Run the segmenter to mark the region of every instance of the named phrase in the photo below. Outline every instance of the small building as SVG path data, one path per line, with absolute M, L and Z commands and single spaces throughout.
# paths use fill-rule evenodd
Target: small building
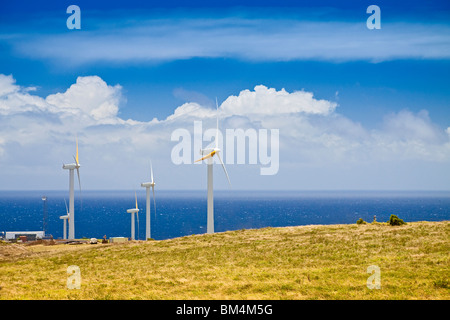
M 21 237 L 25 236 L 27 241 L 33 241 L 44 238 L 45 234 L 44 235 L 44 231 L 9 231 L 5 232 L 5 239 L 10 241 L 20 239 L 20 237 Z
M 127 242 L 128 240 L 128 238 L 124 237 L 111 237 L 110 239 L 110 243 L 118 243 Z

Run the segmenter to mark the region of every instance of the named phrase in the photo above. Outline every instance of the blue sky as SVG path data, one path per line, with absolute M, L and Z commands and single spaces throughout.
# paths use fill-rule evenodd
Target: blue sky
M 332 114 L 320 119 L 299 113 L 288 119 L 274 111 L 272 120 L 280 129 L 280 171 L 276 176 L 260 177 L 254 165 L 231 165 L 229 170 L 235 189 L 271 188 L 282 189 L 449 189 L 450 135 L 450 5 L 445 1 L 415 1 L 404 3 L 397 1 L 317 1 L 312 7 L 305 1 L 75 1 L 16 1 L 0 4 L 0 74 L 4 75 L 3 111 L 0 115 L 4 130 L 0 130 L 0 189 L 18 189 L 32 175 L 31 189 L 65 189 L 66 172 L 56 172 L 64 159 L 71 160 L 70 140 L 78 133 L 88 167 L 84 166 L 87 189 L 131 188 L 151 157 L 160 171 L 163 189 L 192 187 L 187 181 L 205 173 L 198 166 L 174 165 L 168 161 L 173 144 L 169 135 L 176 127 L 189 126 L 188 121 L 173 123 L 167 120 L 180 106 L 196 103 L 206 110 L 213 107 L 215 96 L 221 104 L 235 96 L 244 99 L 242 92 L 261 85 L 279 92 L 284 88 L 291 98 L 298 91 L 311 92 L 316 100 L 323 100 L 338 105 Z M 98 94 L 92 101 L 106 106 L 95 119 L 76 118 L 77 125 L 51 126 L 65 121 L 66 114 L 83 107 L 78 98 Z M 102 161 L 117 158 L 116 178 L 107 178 L 99 173 L 102 166 L 95 163 L 94 151 L 88 145 L 101 145 L 105 140 Z M 367 6 L 377 4 L 381 10 L 381 30 L 369 30 L 366 26 Z M 68 30 L 66 7 L 75 3 L 81 8 L 81 30 Z M 269 128 L 269 120 L 237 112 L 253 125 Z M 18 161 L 32 157 L 37 152 L 42 152 L 42 163 Z M 44 131 L 35 124 L 43 119 L 49 122 Z M 136 151 L 136 161 L 121 155 Z M 357 140 L 352 135 L 357 131 L 368 138 Z M 224 117 L 224 124 L 230 124 L 234 115 Z M 204 182 L 198 182 L 193 188 L 202 190 Z M 294 183 L 291 176 L 298 176 L 300 183 Z M 369 161 L 366 157 L 368 151 L 374 154 Z M 184 179 L 173 179 L 172 174 L 177 174 Z M 150 138 L 156 135 L 161 139 L 155 142 Z M 240 178 L 247 171 L 250 179 Z M 86 111 L 92 116 L 94 108 Z M 296 153 L 290 150 L 304 148 Z

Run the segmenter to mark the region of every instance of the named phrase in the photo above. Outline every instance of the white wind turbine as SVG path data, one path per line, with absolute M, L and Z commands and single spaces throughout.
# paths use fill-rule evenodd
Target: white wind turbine
M 135 240 L 135 221 L 134 216 L 135 212 L 138 216 L 139 211 L 137 201 L 137 196 L 135 191 L 135 193 L 136 207 L 132 209 L 128 209 L 127 212 L 130 213 L 131 213 L 131 240 Z M 139 222 L 139 215 L 138 217 L 137 216 Z
M 63 220 L 63 239 L 67 239 L 67 224 L 66 222 L 69 218 L 69 212 L 67 206 L 67 204 L 65 198 L 64 199 L 66 210 L 66 215 L 62 216 L 59 218 Z
M 200 155 L 206 155 L 194 162 L 201 161 L 207 159 L 207 233 L 214 233 L 214 210 L 213 187 L 213 159 L 214 155 L 217 155 L 223 168 L 230 186 L 231 184 L 229 177 L 224 164 L 219 154 L 220 150 L 218 144 L 218 106 L 217 99 L 216 97 L 217 120 L 216 125 L 215 148 L 206 148 L 200 150 Z
M 141 183 L 141 187 L 145 187 L 146 189 L 146 239 L 150 239 L 151 237 L 151 231 L 150 210 L 150 189 L 151 187 L 153 192 L 154 212 L 154 216 L 156 220 L 156 212 L 155 191 L 155 183 L 153 178 L 153 174 L 152 165 L 151 163 L 151 182 L 147 182 Z
M 68 212 L 69 218 L 69 234 L 68 239 L 75 239 L 75 235 L 74 216 L 75 215 L 74 208 L 74 171 L 76 168 L 80 190 L 81 193 L 81 188 L 79 170 L 80 166 L 78 152 L 78 140 L 76 137 L 76 156 L 74 156 L 75 163 L 69 164 L 63 164 L 63 169 L 69 170 L 69 214 Z

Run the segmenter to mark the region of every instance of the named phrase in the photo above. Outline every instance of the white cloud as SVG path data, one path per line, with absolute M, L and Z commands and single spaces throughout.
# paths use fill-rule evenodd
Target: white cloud
M 29 88 L 21 87 L 15 84 L 15 80 L 12 75 L 7 76 L 0 73 L 0 115 L 5 115 L 16 114 L 27 112 L 45 111 L 49 109 L 49 107 L 42 98 L 28 93 L 29 91 L 33 91 L 34 88 Z
M 379 157 L 390 158 L 394 155 L 399 159 L 418 159 L 434 161 L 448 161 L 450 158 L 450 140 L 443 129 L 440 128 L 432 122 L 426 110 L 423 110 L 415 114 L 407 110 L 403 110 L 399 112 L 387 115 L 385 118 L 383 127 L 372 133 L 374 144 L 377 148 Z
M 19 87 L 15 85 L 15 80 L 12 76 L 12 75 L 7 76 L 7 75 L 0 74 L 0 96 L 5 96 L 12 93 L 17 92 L 19 89 Z
M 337 105 L 336 103 L 325 100 L 318 100 L 313 97 L 313 93 L 302 91 L 296 91 L 292 93 L 287 92 L 284 88 L 278 91 L 274 88 L 268 88 L 263 85 L 256 85 L 253 92 L 247 89 L 240 92 L 238 96 L 229 96 L 220 106 L 220 117 L 243 116 L 254 118 L 255 114 L 258 117 L 271 116 L 283 116 L 300 113 L 305 114 L 327 115 L 333 112 Z M 166 120 L 199 118 L 197 119 L 212 118 L 217 116 L 216 110 L 211 108 L 206 107 L 194 102 L 184 103 L 184 104 L 176 109 L 172 115 L 168 116 Z
M 189 103 L 185 103 L 175 109 L 174 113 L 166 118 L 166 120 L 185 119 L 183 120 L 190 119 L 199 119 L 215 117 L 217 115 L 216 111 L 209 108 L 206 108 L 195 102 L 191 102 Z
M 264 61 L 297 60 L 321 60 L 342 61 L 357 60 L 380 61 L 396 59 L 450 59 L 450 25 L 426 23 L 425 24 L 402 22 L 396 23 L 384 22 L 381 30 L 367 30 L 364 20 L 357 22 L 284 20 L 276 19 L 251 19 L 237 18 L 215 19 L 183 19 L 170 17 L 165 19 L 130 19 L 124 24 L 113 21 L 107 21 L 99 28 L 76 34 L 65 33 L 5 37 L 5 41 L 19 54 L 41 59 L 47 59 L 65 66 L 75 66 L 87 63 L 107 62 L 124 63 L 168 61 L 198 57 L 222 57 Z
M 71 161 L 74 150 L 74 135 L 78 134 L 84 177 L 84 184 L 96 188 L 129 188 L 133 181 L 141 179 L 142 171 L 148 167 L 148 162 L 151 157 L 155 166 L 160 166 L 159 173 L 168 185 L 184 188 L 189 181 L 195 181 L 195 187 L 199 188 L 201 184 L 196 177 L 199 165 L 190 169 L 189 174 L 171 163 L 170 154 L 175 143 L 170 140 L 171 134 L 176 128 L 185 128 L 192 133 L 194 120 L 204 120 L 203 131 L 215 125 L 216 109 L 193 102 L 188 102 L 174 109 L 173 114 L 164 119 L 145 122 L 134 119 L 122 120 L 119 111 L 124 99 L 121 85 L 110 86 L 98 76 L 80 77 L 67 90 L 43 98 L 31 93 L 30 89 L 16 84 L 12 76 L 0 75 L 0 188 L 9 189 L 12 183 L 19 187 L 30 180 L 30 174 L 35 175 L 35 188 L 55 188 L 51 181 L 58 181 L 57 187 L 65 188 L 66 180 L 57 169 L 63 161 Z M 252 90 L 243 90 L 236 96 L 230 96 L 219 106 L 220 128 L 252 128 L 280 129 L 280 169 L 278 186 L 284 186 L 295 175 L 311 175 L 311 169 L 324 179 L 321 183 L 333 185 L 334 181 L 327 181 L 327 171 L 330 180 L 342 174 L 350 175 L 348 181 L 357 181 L 357 177 L 350 178 L 352 167 L 359 176 L 365 167 L 367 176 L 377 167 L 376 180 L 385 166 L 402 168 L 403 164 L 414 161 L 426 171 L 450 163 L 450 128 L 442 129 L 433 123 L 426 111 L 415 113 L 405 110 L 387 115 L 382 126 L 371 130 L 337 112 L 335 102 L 315 98 L 312 92 L 300 91 L 291 92 L 259 85 Z M 240 180 L 239 176 L 234 179 L 234 186 L 262 183 L 259 178 Z M 291 175 L 283 176 L 284 168 L 290 168 Z M 176 175 L 184 175 L 184 179 L 172 179 Z M 50 184 L 41 186 L 42 180 Z M 241 169 L 231 167 L 229 171 Z M 34 171 L 30 168 L 40 168 Z
M 326 115 L 334 111 L 338 104 L 324 100 L 315 100 L 312 92 L 298 91 L 289 94 L 284 88 L 279 91 L 273 88 L 268 88 L 262 84 L 254 87 L 254 91 L 246 90 L 241 91 L 238 96 L 230 96 L 222 103 L 221 108 L 224 113 L 228 115 L 245 115 L 254 114 L 275 115 L 299 113 L 312 114 L 319 114 Z
M 105 83 L 99 76 L 89 76 L 87 77 L 78 77 L 75 83 L 63 93 L 58 93 L 50 95 L 45 99 L 47 103 L 54 106 L 65 113 L 80 117 L 87 117 L 91 118 L 98 123 L 113 123 L 117 121 L 117 116 L 119 108 L 119 104 L 121 97 L 121 91 L 122 87 L 120 85 L 110 86 Z

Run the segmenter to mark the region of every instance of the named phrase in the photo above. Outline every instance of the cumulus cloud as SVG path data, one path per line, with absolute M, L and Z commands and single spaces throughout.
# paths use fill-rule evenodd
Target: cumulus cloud
M 74 117 L 84 121 L 84 125 L 90 124 L 111 123 L 119 122 L 124 120 L 117 117 L 121 95 L 121 85 L 109 86 L 100 77 L 96 76 L 78 77 L 75 83 L 63 93 L 52 94 L 44 98 L 29 93 L 36 88 L 28 88 L 17 85 L 15 80 L 11 75 L 7 76 L 0 74 L 0 114 L 7 116 L 15 114 L 23 114 L 27 112 L 38 112 L 57 115 L 63 120 L 69 117 Z
M 34 90 L 34 88 L 28 88 L 17 85 L 15 80 L 12 75 L 6 75 L 0 74 L 0 115 L 5 115 L 18 114 L 26 112 L 35 112 L 48 110 L 50 107 L 43 98 L 28 93 Z
M 296 91 L 292 93 L 288 93 L 284 88 L 279 91 L 273 88 L 268 88 L 262 84 L 254 87 L 254 91 L 246 90 L 241 91 L 238 96 L 230 96 L 222 103 L 221 108 L 224 113 L 230 115 L 244 115 L 255 114 L 274 115 L 298 113 L 327 115 L 334 111 L 337 105 L 336 103 L 325 100 L 315 100 L 312 92 Z
M 151 157 L 155 163 L 164 163 L 168 176 L 176 170 L 170 160 L 171 150 L 175 144 L 171 140 L 171 133 L 178 128 L 184 128 L 192 133 L 194 120 L 204 120 L 203 130 L 214 127 L 217 114 L 216 108 L 195 102 L 187 102 L 178 107 L 165 119 L 155 119 L 145 122 L 134 119 L 122 119 L 119 112 L 124 99 L 120 84 L 110 85 L 98 76 L 79 77 L 67 90 L 43 98 L 33 93 L 33 88 L 22 87 L 16 83 L 12 75 L 0 75 L 0 164 L 2 175 L 13 174 L 17 177 L 37 166 L 41 168 L 39 172 L 53 174 L 64 159 L 70 161 L 74 150 L 74 135 L 78 134 L 82 155 L 83 170 L 96 188 L 121 187 L 125 180 L 140 176 L 139 165 L 146 164 Z M 405 110 L 387 115 L 380 127 L 370 130 L 349 118 L 339 114 L 336 102 L 314 98 L 313 93 L 302 90 L 293 92 L 257 85 L 253 90 L 245 89 L 235 96 L 230 96 L 219 106 L 220 128 L 224 134 L 226 128 L 280 129 L 280 172 L 283 173 L 283 166 L 294 168 L 313 166 L 337 169 L 336 164 L 357 168 L 362 166 L 379 167 L 384 163 L 396 163 L 400 166 L 405 161 L 417 161 L 421 164 L 448 164 L 450 160 L 450 128 L 443 129 L 436 125 L 425 110 L 416 113 Z M 0 188 L 9 188 L 2 183 Z
M 218 113 L 214 110 L 206 107 L 194 102 L 185 103 L 175 109 L 174 113 L 166 118 L 168 121 L 177 119 L 181 120 L 182 119 L 186 120 L 187 119 L 195 119 L 193 118 L 199 119 L 215 117 Z
M 274 88 L 269 88 L 263 85 L 256 85 L 253 91 L 246 89 L 241 91 L 238 96 L 229 96 L 220 106 L 219 112 L 220 117 L 243 116 L 247 117 L 258 116 L 284 116 L 292 114 L 304 114 L 327 115 L 333 112 L 337 105 L 336 103 L 325 100 L 318 100 L 314 98 L 313 93 L 303 91 L 287 92 L 284 88 L 278 91 Z M 206 118 L 213 118 L 217 116 L 217 110 L 205 106 L 195 102 L 188 102 L 175 109 L 172 115 L 168 116 L 166 120 L 193 118 L 203 119 Z
M 105 83 L 99 76 L 89 76 L 87 77 L 78 77 L 75 84 L 71 85 L 64 93 L 58 93 L 50 95 L 45 99 L 47 103 L 54 106 L 65 113 L 81 116 L 86 116 L 91 118 L 96 121 L 103 123 L 110 123 L 116 121 L 119 108 L 119 102 L 121 98 L 121 91 L 122 87 L 120 85 L 110 86 Z
M 425 143 L 440 143 L 446 139 L 444 132 L 440 128 L 433 124 L 429 116 L 428 111 L 422 110 L 416 114 L 406 110 L 403 110 L 395 114 L 391 114 L 385 117 L 383 133 L 393 135 L 404 141 L 407 140 L 421 141 Z
M 406 110 L 402 111 L 385 116 L 384 122 L 382 128 L 375 130 L 372 134 L 373 140 L 373 144 L 378 152 L 378 157 L 383 158 L 391 158 L 395 156 L 399 159 L 419 159 L 433 161 L 448 161 L 450 158 L 450 137 L 446 135 L 444 130 L 432 122 L 427 111 L 423 110 L 416 113 Z

